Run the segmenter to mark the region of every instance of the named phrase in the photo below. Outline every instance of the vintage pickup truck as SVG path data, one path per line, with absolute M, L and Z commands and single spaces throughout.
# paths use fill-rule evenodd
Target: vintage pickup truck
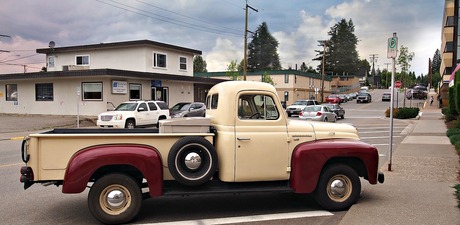
M 345 210 L 358 200 L 361 190 L 360 176 L 372 184 L 383 183 L 384 175 L 379 170 L 379 154 L 375 147 L 360 141 L 356 128 L 351 125 L 289 120 L 281 105 L 275 88 L 267 83 L 244 81 L 227 81 L 218 84 L 209 90 L 206 103 L 207 111 L 206 118 L 181 118 L 160 121 L 160 129 L 57 129 L 25 137 L 21 149 L 22 160 L 27 164 L 21 167 L 21 181 L 26 189 L 35 183 L 62 185 L 62 193 L 81 193 L 89 186 L 88 203 L 89 209 L 95 218 L 104 223 L 111 224 L 124 223 L 133 220 L 141 209 L 142 198 L 177 195 L 240 193 L 251 192 L 290 192 L 300 194 L 312 193 L 319 205 L 328 210 Z

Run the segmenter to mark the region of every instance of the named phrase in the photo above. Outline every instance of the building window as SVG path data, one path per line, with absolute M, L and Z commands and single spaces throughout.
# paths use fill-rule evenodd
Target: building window
M 103 87 L 102 82 L 94 82 L 90 83 L 82 83 L 82 86 L 83 100 L 102 100 L 102 91 Z
M 141 84 L 129 84 L 129 93 L 130 97 L 129 95 L 130 100 L 140 100 L 141 98 Z
M 160 68 L 166 68 L 166 54 L 158 53 L 153 53 L 153 67 Z
M 38 83 L 40 84 L 35 84 L 35 87 L 36 101 L 53 101 L 54 97 L 53 92 L 53 83 Z
M 289 83 L 289 74 L 285 74 L 284 77 L 284 81 L 285 83 Z
M 18 100 L 17 85 L 18 84 L 7 84 L 5 85 L 6 101 L 16 101 Z
M 182 70 L 187 70 L 187 58 L 185 57 L 179 57 L 179 64 L 180 62 L 179 69 Z
M 48 63 L 47 67 L 50 68 L 54 68 L 55 66 L 55 56 L 49 56 L 48 59 Z
M 76 56 L 76 64 L 74 65 L 90 65 L 90 59 L 89 55 L 79 55 L 81 56 Z

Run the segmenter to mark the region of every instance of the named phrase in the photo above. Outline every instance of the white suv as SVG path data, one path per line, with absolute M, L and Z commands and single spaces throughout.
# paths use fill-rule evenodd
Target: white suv
M 291 105 L 286 108 L 286 110 L 288 117 L 291 117 L 291 115 L 295 114 L 299 115 L 300 113 L 306 106 L 311 105 L 319 105 L 319 102 L 315 100 L 297 100 Z
M 155 125 L 158 127 L 159 120 L 165 119 L 169 119 L 170 117 L 169 109 L 166 103 L 161 101 L 127 101 L 129 102 L 124 102 L 117 106 L 114 111 L 105 112 L 100 114 L 97 121 L 97 126 L 103 128 L 129 128 L 131 129 L 140 126 Z

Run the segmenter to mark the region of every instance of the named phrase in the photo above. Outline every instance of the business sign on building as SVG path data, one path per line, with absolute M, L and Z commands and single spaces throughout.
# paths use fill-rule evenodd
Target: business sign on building
M 112 81 L 112 93 L 115 94 L 127 94 L 127 81 Z
M 162 81 L 160 80 L 151 80 L 151 87 L 161 87 L 162 85 Z

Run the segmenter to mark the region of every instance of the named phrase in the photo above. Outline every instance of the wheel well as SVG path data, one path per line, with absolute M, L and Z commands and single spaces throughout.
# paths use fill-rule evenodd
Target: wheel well
M 359 177 L 364 177 L 362 178 L 368 179 L 368 176 L 366 167 L 364 163 L 361 159 L 349 157 L 345 157 L 343 158 L 333 158 L 327 161 L 325 165 L 322 170 L 323 170 L 327 167 L 334 164 L 344 164 L 349 166 L 354 170 L 356 171 Z
M 163 116 L 160 116 L 158 120 L 166 119 L 166 116 L 162 115 Z
M 144 176 L 138 169 L 133 166 L 129 165 L 111 165 L 107 166 L 104 166 L 96 170 L 93 174 L 90 179 L 90 182 L 93 182 L 103 176 L 112 173 L 123 173 L 133 177 L 136 180 L 141 182 L 144 177 Z

